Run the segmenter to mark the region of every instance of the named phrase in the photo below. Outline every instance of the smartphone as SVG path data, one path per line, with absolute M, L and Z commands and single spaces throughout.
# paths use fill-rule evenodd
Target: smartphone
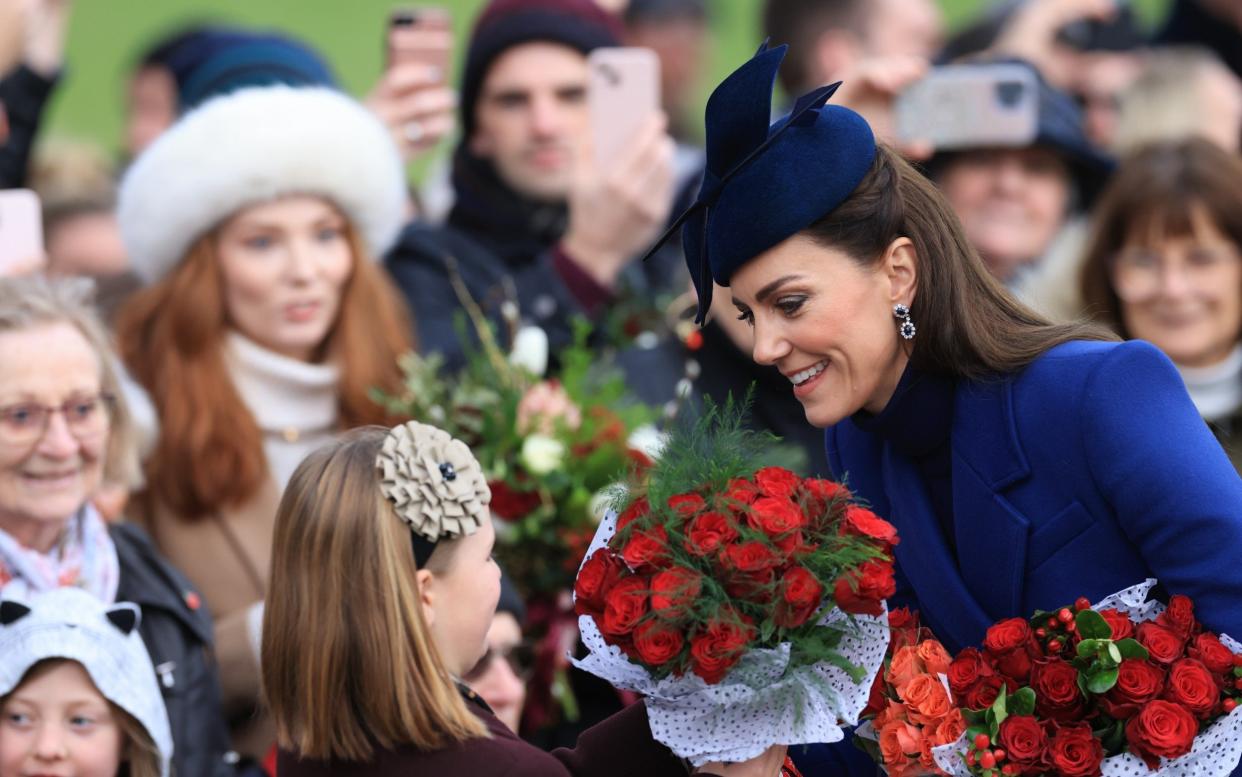
M 660 109 L 660 67 L 657 55 L 651 49 L 636 47 L 595 48 L 588 56 L 588 106 L 596 164 L 602 168 L 612 164 L 648 118 Z
M 43 260 L 44 254 L 40 201 L 33 191 L 23 189 L 0 190 L 0 276 L 16 268 L 28 268 L 34 262 Z
M 895 101 L 896 135 L 902 142 L 929 141 L 939 150 L 987 147 L 1018 147 L 1030 145 L 1038 131 L 1039 87 L 1035 74 L 1026 66 L 1009 63 L 946 65 L 933 68 L 926 77 L 907 88 Z
M 430 6 L 398 9 L 390 14 L 385 45 L 387 67 L 408 63 L 418 63 L 434 68 L 434 79 L 441 84 L 446 84 L 451 63 L 452 34 L 451 17 L 446 8 Z

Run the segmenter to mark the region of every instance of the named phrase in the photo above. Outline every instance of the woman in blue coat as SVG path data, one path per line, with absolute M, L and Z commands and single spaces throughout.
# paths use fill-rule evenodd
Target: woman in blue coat
M 739 315 L 753 326 L 753 359 L 783 372 L 812 424 L 825 429 L 829 466 L 860 497 L 900 529 L 898 603 L 914 606 L 950 650 L 981 643 L 987 627 L 996 620 L 1064 605 L 1083 595 L 1094 600 L 1155 576 L 1166 590 L 1194 597 L 1199 618 L 1210 629 L 1242 637 L 1242 481 L 1195 410 L 1173 365 L 1154 346 L 1122 342 L 1084 325 L 1052 325 L 1013 299 L 987 272 L 940 193 L 896 153 L 876 143 L 866 121 L 848 109 L 825 104 L 834 87 L 825 87 L 799 100 L 791 115 L 768 127 L 770 91 L 784 48 L 761 51 L 717 88 L 707 107 L 707 172 L 698 201 L 681 219 L 685 252 L 699 291 L 701 318 L 713 293 L 730 294 Z

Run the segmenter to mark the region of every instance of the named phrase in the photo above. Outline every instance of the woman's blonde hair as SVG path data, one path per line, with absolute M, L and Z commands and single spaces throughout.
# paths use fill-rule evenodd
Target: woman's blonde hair
M 380 490 L 375 462 L 388 429 L 366 426 L 311 454 L 294 472 L 279 506 L 274 534 L 271 579 L 262 632 L 262 679 L 268 706 L 276 722 L 280 744 L 303 758 L 369 761 L 374 748 L 390 749 L 405 744 L 429 751 L 488 734 L 483 724 L 467 707 L 444 664 L 422 615 L 410 530 L 395 514 Z M 455 543 L 450 540 L 432 555 L 437 565 L 445 561 Z
M 100 321 L 93 304 L 94 283 L 86 278 L 63 278 L 51 279 L 40 276 L 0 278 L 0 333 L 18 332 L 42 326 L 64 323 L 71 325 L 80 332 L 97 356 L 100 364 L 100 383 L 102 392 L 113 397 L 109 439 L 104 466 L 104 480 L 132 488 L 141 484 L 141 469 L 134 425 L 122 391 L 116 359 L 105 328 Z
M 117 774 L 123 777 L 161 777 L 161 755 L 151 736 L 139 721 L 109 699 L 103 697 L 124 737 L 121 751 L 124 764 Z M 69 659 L 52 658 L 39 661 L 28 669 L 12 692 L 0 698 L 0 710 L 10 697 L 26 684 L 35 680 L 62 665 L 78 662 Z

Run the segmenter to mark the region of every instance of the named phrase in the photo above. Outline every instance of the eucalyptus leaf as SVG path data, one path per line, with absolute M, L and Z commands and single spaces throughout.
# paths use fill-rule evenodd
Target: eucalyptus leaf
M 1078 612 L 1075 616 L 1076 627 L 1079 634 L 1083 639 L 1098 639 L 1107 640 L 1112 638 L 1112 631 L 1106 620 L 1097 611 L 1086 609 Z
M 1036 701 L 1036 694 L 1032 688 L 1024 687 L 1009 697 L 1007 706 L 1009 714 L 1020 716 L 1029 716 L 1034 714 Z
M 1105 693 L 1115 686 L 1118 678 L 1119 670 L 1115 668 L 1111 669 L 1105 669 L 1089 676 L 1087 680 L 1087 690 L 1093 694 L 1101 694 Z
M 1147 649 L 1134 639 L 1128 638 L 1117 642 L 1116 646 L 1123 659 L 1139 659 L 1144 660 L 1148 659 L 1150 654 Z
M 1110 658 L 1114 665 L 1119 665 L 1123 658 L 1119 648 L 1114 642 L 1108 641 L 1107 645 L 1108 653 L 1108 657 Z
M 1100 644 L 1100 640 L 1094 639 L 1083 639 L 1078 643 L 1077 650 L 1077 656 L 1084 657 L 1095 655 Z

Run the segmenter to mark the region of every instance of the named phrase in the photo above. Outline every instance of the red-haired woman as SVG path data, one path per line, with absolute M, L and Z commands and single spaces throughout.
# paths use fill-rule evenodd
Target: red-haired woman
M 408 315 L 373 258 L 388 248 L 403 222 L 405 192 L 400 156 L 383 125 L 349 97 L 321 87 L 252 87 L 209 101 L 182 119 L 137 159 L 122 183 L 118 217 L 134 267 L 150 285 L 123 310 L 117 328 L 124 362 L 155 403 L 159 427 L 146 467 L 146 491 L 135 500 L 134 512 L 162 550 L 201 589 L 214 620 L 225 702 L 239 751 L 260 756 L 275 739 L 257 708 L 259 690 L 257 650 L 276 509 L 284 485 L 302 457 L 346 428 L 384 421 L 384 412 L 368 398 L 368 390 L 398 386 L 397 356 L 411 347 Z

